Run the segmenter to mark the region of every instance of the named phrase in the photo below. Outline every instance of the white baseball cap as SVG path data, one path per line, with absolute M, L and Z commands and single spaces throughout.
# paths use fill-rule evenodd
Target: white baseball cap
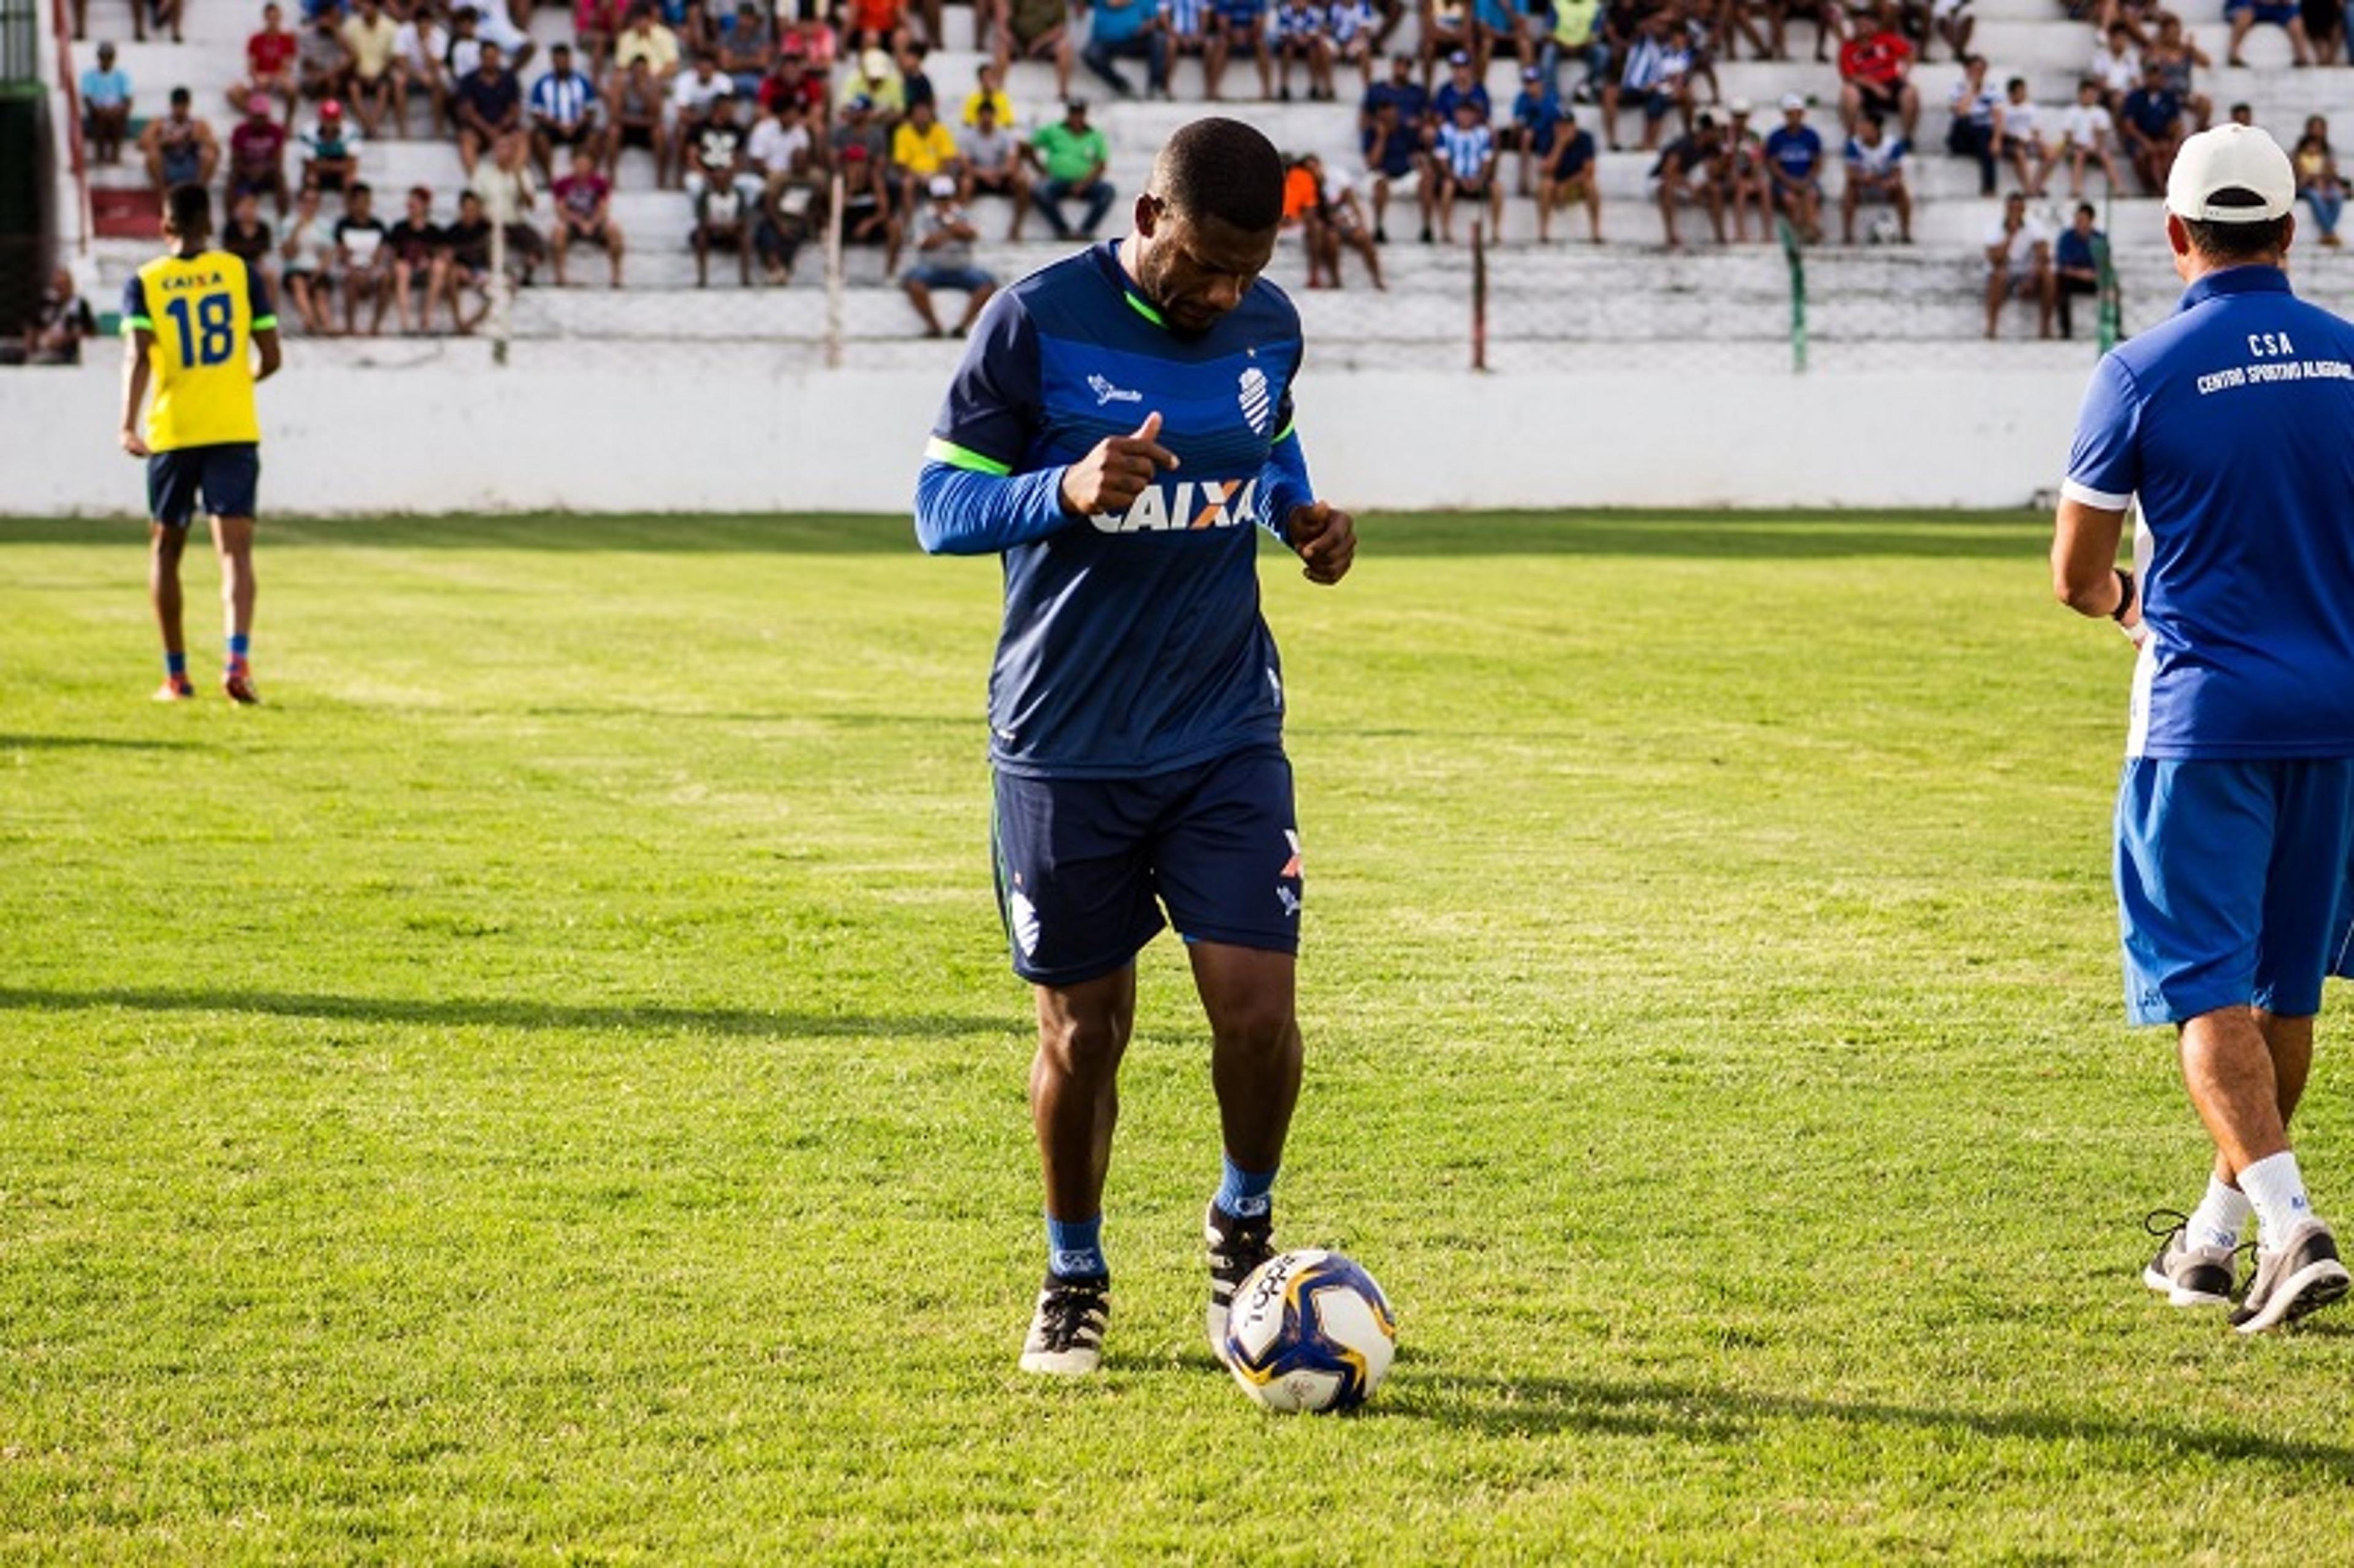
M 1780 107 L 1783 111 L 1803 111 L 1808 107 L 1807 101 L 1802 95 L 1794 92 L 1784 95 L 1780 101 Z
M 2193 135 L 2182 143 L 2167 183 L 2166 210 L 2189 221 L 2250 222 L 2279 218 L 2291 211 L 2295 202 L 2296 180 L 2289 158 L 2274 140 L 2260 128 L 2227 122 Z M 2238 200 L 2218 201 L 2225 193 L 2247 193 Z

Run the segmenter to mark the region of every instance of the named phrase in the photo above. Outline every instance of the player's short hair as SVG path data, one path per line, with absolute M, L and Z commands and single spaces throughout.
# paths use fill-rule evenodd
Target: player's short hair
M 169 223 L 175 233 L 186 234 L 209 230 L 211 226 L 210 200 L 207 189 L 201 184 L 191 182 L 172 186 L 165 200 Z
M 2221 264 L 2244 263 L 2274 256 L 2285 248 L 2291 218 L 2286 215 L 2276 217 L 2238 221 L 2213 219 L 2184 219 L 2193 249 L 2202 256 Z M 2211 193 L 2207 198 L 2211 207 L 2262 207 L 2265 199 L 2256 192 L 2242 187 L 2228 187 Z
M 1276 228 L 1281 221 L 1285 170 L 1282 157 L 1269 140 L 1255 127 L 1231 118 L 1207 117 L 1180 126 L 1162 148 L 1152 173 L 1152 189 L 1172 209 L 1191 219 L 1214 218 L 1236 229 L 1256 233 Z

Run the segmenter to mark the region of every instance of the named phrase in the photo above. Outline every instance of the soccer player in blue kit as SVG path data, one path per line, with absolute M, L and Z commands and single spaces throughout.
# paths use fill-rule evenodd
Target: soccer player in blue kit
M 1281 221 L 1284 164 L 1270 142 L 1242 122 L 1213 117 L 1182 126 L 1161 152 L 1127 236 L 1053 264 L 1002 292 L 985 311 L 940 411 L 917 489 L 916 532 L 928 553 L 1002 555 L 1006 607 L 990 684 L 996 886 L 1016 972 L 1034 986 L 1040 1033 L 1029 1095 L 1044 1171 L 1048 1269 L 1019 1364 L 1029 1372 L 1079 1376 L 1097 1370 L 1110 1299 L 1100 1209 L 1118 1107 L 1116 1074 L 1135 1020 L 1135 956 L 1168 919 L 1183 937 L 1209 1026 L 1224 1146 L 1223 1177 L 1204 1220 L 1213 1291 L 1205 1322 L 1216 1349 L 1235 1286 L 1273 1251 L 1271 1191 L 1301 1079 L 1294 974 L 1303 883 L 1290 770 L 1280 743 L 1285 694 L 1277 652 L 1260 611 L 1255 539 L 1261 529 L 1298 554 L 1311 582 L 1337 584 L 1353 560 L 1353 520 L 1315 498 L 1292 419 L 1291 388 L 1303 352 L 1297 310 L 1262 274 Z

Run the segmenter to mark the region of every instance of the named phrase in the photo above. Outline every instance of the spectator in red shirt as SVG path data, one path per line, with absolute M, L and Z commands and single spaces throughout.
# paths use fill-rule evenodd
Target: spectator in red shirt
M 822 124 L 828 107 L 826 86 L 822 73 L 809 68 L 805 55 L 788 49 L 759 84 L 757 99 L 760 110 L 781 109 L 787 102 L 795 103 L 805 116 Z
M 567 249 L 575 241 L 601 246 L 609 255 L 611 286 L 618 290 L 622 284 L 623 234 L 610 214 L 611 184 L 599 172 L 596 155 L 586 146 L 575 150 L 571 170 L 552 185 L 557 220 L 553 238 L 553 262 L 556 285 L 565 286 Z
M 249 37 L 246 46 L 247 78 L 228 90 L 231 106 L 241 111 L 249 98 L 257 92 L 270 94 L 284 101 L 287 110 L 286 118 L 291 123 L 298 99 L 298 86 L 295 65 L 301 40 L 283 27 L 281 6 L 274 2 L 264 5 L 262 28 Z
M 586 69 L 592 79 L 602 79 L 613 41 L 624 24 L 622 0 L 576 0 L 574 10 L 576 37 L 586 57 Z
M 1894 0 L 1881 0 L 1871 19 L 1857 35 L 1840 45 L 1838 66 L 1841 79 L 1841 121 L 1850 135 L 1866 116 L 1900 122 L 1903 140 L 1913 141 L 1920 106 L 1917 90 L 1908 79 L 1914 49 L 1900 29 Z
M 241 194 L 270 195 L 278 215 L 282 220 L 291 207 L 291 198 L 283 166 L 283 155 L 288 138 L 286 128 L 271 116 L 271 100 L 266 93 L 255 92 L 247 99 L 245 118 L 233 128 L 229 139 L 228 196 L 232 205 Z
M 822 79 L 834 62 L 837 52 L 837 42 L 832 27 L 822 19 L 807 18 L 786 21 L 779 37 L 778 47 L 780 57 L 801 57 L 812 75 Z

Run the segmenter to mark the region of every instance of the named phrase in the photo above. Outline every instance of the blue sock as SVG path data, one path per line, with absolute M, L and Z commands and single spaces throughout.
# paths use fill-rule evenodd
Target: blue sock
M 234 634 L 228 638 L 228 653 L 231 663 L 245 661 L 249 655 L 249 636 L 246 634 Z
M 1047 1216 L 1048 1273 L 1057 1278 L 1108 1277 L 1108 1264 L 1100 1246 L 1101 1215 L 1081 1222 L 1065 1222 Z
M 175 680 L 186 679 L 186 656 L 185 652 L 167 652 L 165 657 L 168 675 Z
M 1224 1213 L 1237 1219 L 1260 1217 L 1267 1213 L 1271 1207 L 1271 1190 L 1278 1170 L 1256 1172 L 1243 1171 L 1228 1157 L 1222 1156 L 1223 1176 L 1214 1202 Z

